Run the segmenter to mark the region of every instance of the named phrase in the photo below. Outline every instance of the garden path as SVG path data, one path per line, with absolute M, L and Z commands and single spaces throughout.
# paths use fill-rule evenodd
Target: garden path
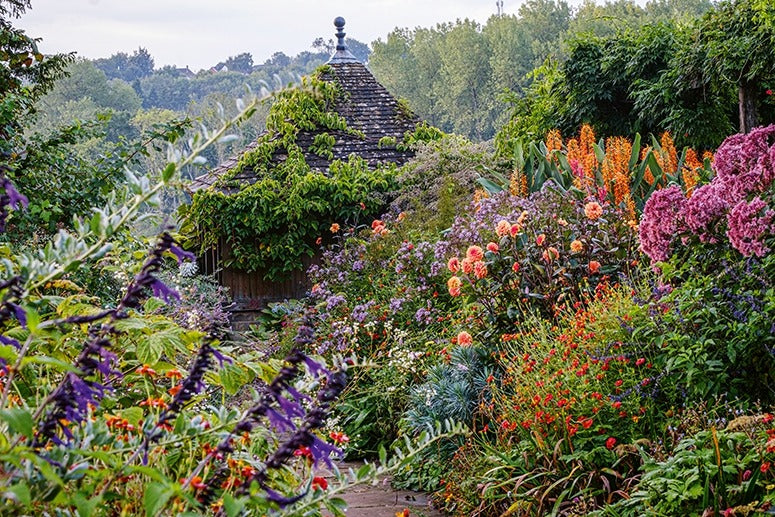
M 348 503 L 347 517 L 394 517 L 407 509 L 410 517 L 441 517 L 445 515 L 432 507 L 427 494 L 405 490 L 396 490 L 391 487 L 389 477 L 382 477 L 376 485 L 359 485 L 353 487 L 341 496 Z M 344 462 L 338 467 L 345 471 L 350 468 L 356 470 L 362 465 L 356 462 Z

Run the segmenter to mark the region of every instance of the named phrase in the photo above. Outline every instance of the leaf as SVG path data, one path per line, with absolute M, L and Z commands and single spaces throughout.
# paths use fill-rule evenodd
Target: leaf
M 0 411 L 0 418 L 7 423 L 10 431 L 17 434 L 20 434 L 26 437 L 32 437 L 33 433 L 34 423 L 31 415 L 27 410 L 20 408 L 13 408 Z
M 157 515 L 164 507 L 173 494 L 173 491 L 166 485 L 156 482 L 152 482 L 146 486 L 143 498 L 146 516 L 153 517 Z
M 228 517 L 235 517 L 239 515 L 243 512 L 245 505 L 242 501 L 236 499 L 230 494 L 224 493 L 222 497 L 223 503 L 223 509 L 227 516 Z
M 72 498 L 77 510 L 79 516 L 84 517 L 90 517 L 98 513 L 96 510 L 98 505 L 102 502 L 102 498 L 101 494 L 88 500 L 82 493 L 77 493 Z
M 176 164 L 173 162 L 169 162 L 166 166 L 162 172 L 162 182 L 167 183 L 172 178 L 176 170 Z
M 16 501 L 25 506 L 30 505 L 31 501 L 31 494 L 29 488 L 24 480 L 23 480 L 18 483 L 8 488 L 6 492 L 3 496 L 5 498 L 10 498 Z

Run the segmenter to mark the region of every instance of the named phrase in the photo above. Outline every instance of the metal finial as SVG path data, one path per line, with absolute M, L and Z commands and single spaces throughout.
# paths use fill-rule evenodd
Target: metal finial
M 346 33 L 344 31 L 345 19 L 341 16 L 334 19 L 334 24 L 337 29 L 336 35 L 338 40 L 335 53 L 328 62 L 329 64 L 346 63 L 359 63 L 358 59 L 348 50 L 345 40 Z
M 338 39 L 336 49 L 337 51 L 342 50 L 347 50 L 345 39 L 346 34 L 344 31 L 345 19 L 341 16 L 334 19 L 334 24 L 337 29 L 336 35 Z

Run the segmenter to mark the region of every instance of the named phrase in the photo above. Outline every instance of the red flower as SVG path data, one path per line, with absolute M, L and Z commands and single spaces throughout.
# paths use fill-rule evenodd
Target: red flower
M 613 437 L 610 437 L 606 440 L 605 444 L 606 448 L 610 450 L 615 446 L 617 440 Z
M 769 469 L 771 465 L 771 462 L 767 461 L 768 462 L 763 462 L 760 467 L 760 471 L 763 473 L 766 473 Z
M 315 490 L 321 490 L 325 491 L 328 487 L 328 483 L 326 479 L 322 477 L 314 477 L 312 481 L 312 489 Z
M 773 91 L 771 89 L 767 89 L 765 93 L 768 95 L 773 95 Z
M 333 440 L 335 444 L 340 445 L 348 443 L 350 440 L 346 433 L 333 431 L 329 433 L 329 437 Z
M 638 358 L 636 361 L 636 366 L 640 366 L 644 364 L 646 362 L 645 358 Z
M 311 450 L 308 446 L 302 446 L 300 447 L 294 451 L 294 456 L 299 456 L 304 457 L 310 460 L 314 459 Z
M 149 364 L 144 364 L 135 372 L 141 375 L 145 375 L 151 377 L 155 376 L 157 372 L 151 368 Z

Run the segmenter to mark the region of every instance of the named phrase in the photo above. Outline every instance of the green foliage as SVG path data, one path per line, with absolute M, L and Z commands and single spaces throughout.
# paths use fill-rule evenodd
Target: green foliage
M 323 131 L 315 136 L 310 151 L 330 159 L 335 138 L 329 131 L 345 132 L 358 136 L 332 108 L 339 94 L 337 83 L 318 78 L 331 72 L 323 67 L 316 76 L 305 81 L 301 88 L 292 88 L 279 93 L 267 117 L 267 132 L 261 136 L 253 149 L 243 154 L 238 163 L 220 182 L 225 188 L 240 188 L 236 193 L 226 193 L 215 189 L 198 191 L 185 211 L 189 236 L 203 249 L 215 245 L 222 239 L 230 248 L 230 256 L 227 263 L 246 271 L 261 270 L 267 279 L 279 279 L 302 266 L 302 257 L 315 255 L 317 238 L 322 236 L 332 223 L 342 224 L 374 213 L 381 203 L 374 197 L 374 193 L 391 191 L 396 171 L 388 166 L 370 170 L 365 160 L 353 155 L 347 162 L 333 160 L 327 172 L 311 170 L 296 139 L 300 131 Z M 258 180 L 245 186 L 230 179 L 247 169 L 252 170 Z M 279 152 L 287 155 L 283 161 L 274 161 Z

